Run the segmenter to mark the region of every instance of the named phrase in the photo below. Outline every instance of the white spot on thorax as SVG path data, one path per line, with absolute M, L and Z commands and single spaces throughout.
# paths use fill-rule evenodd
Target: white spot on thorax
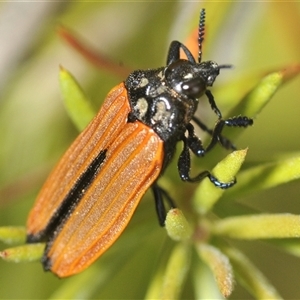
M 139 85 L 139 87 L 144 87 L 148 85 L 149 84 L 149 80 L 145 77 L 143 77 L 140 82 Z
M 135 108 L 139 113 L 139 118 L 143 118 L 147 112 L 148 110 L 148 104 L 147 100 L 143 97 L 139 98 L 135 107 Z

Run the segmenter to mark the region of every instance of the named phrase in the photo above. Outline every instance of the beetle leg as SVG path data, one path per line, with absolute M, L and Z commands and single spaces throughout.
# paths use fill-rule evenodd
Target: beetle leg
M 216 144 L 218 141 L 224 148 L 228 149 L 232 148 L 231 149 L 235 150 L 235 146 L 227 139 L 222 136 L 221 133 L 223 129 L 224 126 L 233 127 L 247 127 L 252 125 L 253 124 L 253 120 L 252 119 L 245 116 L 236 116 L 238 117 L 233 117 L 225 120 L 221 119 L 218 120 L 211 134 L 212 137 L 210 143 L 205 150 L 206 150 L 206 152 L 210 151 Z
M 237 149 L 235 145 L 228 139 L 220 134 L 219 137 L 219 141 L 222 146 L 226 149 L 235 150 Z M 194 116 L 192 120 L 198 125 L 201 129 L 202 130 L 212 136 L 213 134 L 213 130 L 209 128 L 200 120 Z
M 212 137 L 211 141 L 207 148 L 203 151 L 207 152 L 213 148 L 216 144 L 218 142 L 226 149 L 236 150 L 235 146 L 230 140 L 225 137 L 221 135 L 222 130 L 224 126 L 233 127 L 247 127 L 252 125 L 253 124 L 253 120 L 252 119 L 245 116 L 236 116 L 238 117 L 233 117 L 225 120 L 219 119 L 216 124 L 213 130 L 208 128 L 205 124 L 201 122 L 198 118 L 194 117 L 193 118 L 192 120 L 204 131 L 211 135 Z M 198 154 L 196 153 L 191 149 L 196 155 Z
M 247 127 L 253 125 L 253 119 L 249 118 L 246 116 L 241 116 L 241 115 L 239 116 L 230 118 L 224 121 L 226 126 L 233 127 Z
M 187 132 L 188 130 L 187 143 L 188 147 L 197 157 L 204 156 L 204 155 L 206 151 L 203 146 L 201 139 L 195 134 L 194 126 L 190 123 L 186 126 Z
M 221 119 L 219 119 L 215 125 L 215 126 L 212 132 L 211 136 L 211 140 L 209 144 L 206 149 L 206 152 L 210 151 L 217 143 L 218 142 L 220 142 L 222 145 L 221 138 L 221 133 L 225 124 L 225 121 Z M 223 146 L 226 148 L 224 145 Z
M 209 101 L 209 103 L 212 109 L 218 117 L 220 120 L 222 117 L 222 115 L 220 111 L 215 102 L 214 97 L 210 90 L 206 90 L 205 93 Z
M 236 147 L 226 138 L 221 135 L 222 128 L 226 125 L 223 120 L 219 120 L 214 129 L 214 130 L 207 128 L 205 124 L 203 124 L 200 120 L 196 119 L 193 118 L 194 121 L 197 120 L 197 125 L 201 124 L 201 128 L 212 136 L 210 143 L 206 149 L 203 147 L 202 142 L 197 136 L 194 131 L 194 127 L 190 122 L 187 126 L 188 135 L 187 140 L 188 146 L 197 157 L 204 156 L 204 154 L 211 150 L 216 144 L 218 141 L 224 148 L 229 149 L 236 150 Z
M 167 66 L 176 61 L 180 59 L 180 48 L 182 49 L 190 62 L 195 63 L 197 63 L 196 62 L 193 56 L 187 47 L 178 41 L 172 41 L 170 45 L 167 57 Z
M 167 192 L 156 183 L 155 182 L 152 186 L 152 189 L 154 196 L 156 210 L 160 226 L 164 226 L 166 217 L 166 209 L 163 201 L 165 197 L 165 199 L 168 203 L 171 208 L 175 208 L 176 207 L 173 200 L 172 199 Z
M 224 189 L 228 188 L 232 186 L 236 183 L 235 179 L 227 183 L 221 182 L 208 171 L 207 170 L 203 171 L 196 176 L 194 177 L 190 177 L 190 174 L 191 162 L 189 149 L 188 140 L 184 135 L 182 139 L 184 147 L 183 148 L 182 152 L 179 157 L 178 162 L 178 166 L 179 174 L 182 180 L 185 181 L 192 182 L 196 182 L 200 181 L 206 177 L 208 177 L 212 183 L 216 186 L 221 188 Z

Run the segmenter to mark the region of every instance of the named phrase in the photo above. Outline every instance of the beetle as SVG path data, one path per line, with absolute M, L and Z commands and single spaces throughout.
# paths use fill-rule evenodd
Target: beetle
M 208 171 L 204 171 L 194 177 L 190 177 L 190 151 L 200 158 L 218 143 L 228 149 L 235 149 L 232 143 L 221 135 L 224 126 L 246 127 L 253 124 L 252 119 L 242 116 L 224 120 L 208 87 L 212 86 L 221 69 L 231 67 L 227 65 L 219 65 L 212 61 L 202 62 L 202 43 L 204 39 L 205 13 L 204 8 L 200 14 L 198 41 L 199 50 L 197 62 L 187 47 L 178 41 L 173 41 L 169 47 L 166 66 L 155 69 L 133 71 L 126 80 L 112 89 L 107 96 L 99 112 L 87 127 L 76 139 L 60 160 L 44 184 L 29 215 L 27 223 L 27 243 L 46 241 L 46 246 L 42 261 L 45 270 L 50 270 L 61 278 L 82 272 L 112 245 L 127 225 L 144 193 L 152 186 L 159 222 L 164 225 L 166 214 L 163 200 L 167 201 L 172 208 L 176 206 L 165 190 L 158 185 L 157 181 L 172 159 L 178 142 L 183 142 L 183 149 L 178 160 L 178 172 L 183 181 L 198 182 L 207 176 L 215 186 L 225 189 L 235 184 L 235 180 L 226 183 L 221 182 Z M 218 118 L 213 130 L 207 128 L 195 115 L 199 99 L 202 95 L 206 95 L 211 106 Z M 206 149 L 196 134 L 191 121 L 211 135 L 211 140 Z M 184 52 L 186 59 L 180 58 L 180 49 Z

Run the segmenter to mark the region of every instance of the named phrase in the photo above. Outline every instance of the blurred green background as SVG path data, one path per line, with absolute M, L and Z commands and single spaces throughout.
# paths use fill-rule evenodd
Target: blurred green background
M 29 210 L 43 181 L 53 165 L 78 133 L 65 112 L 60 95 L 58 77 L 59 64 L 63 66 L 75 76 L 96 108 L 100 106 L 109 90 L 124 78 L 92 66 L 58 36 L 56 30 L 58 25 L 63 25 L 75 32 L 90 47 L 106 55 L 118 63 L 131 69 L 144 68 L 154 68 L 164 65 L 169 44 L 174 38 L 184 42 L 192 30 L 197 26 L 199 10 L 204 6 L 207 16 L 207 28 L 203 60 L 216 60 L 220 64 L 233 64 L 235 69 L 222 71 L 213 89 L 216 100 L 222 101 L 224 109 L 228 109 L 230 97 L 241 98 L 264 74 L 300 62 L 300 2 L 287 2 L 123 2 L 1 2 L 0 7 L 0 151 L 0 225 L 24 225 Z M 39 263 L 15 264 L 0 261 L 0 299 L 40 299 L 53 297 L 62 285 L 90 284 L 90 295 L 78 294 L 76 298 L 129 299 L 143 298 L 157 262 L 161 259 L 161 248 L 166 257 L 172 244 L 165 236 L 165 231 L 158 226 L 151 196 L 147 194 L 137 211 L 128 229 L 116 244 L 96 264 L 93 281 L 86 282 L 84 273 L 71 279 L 60 280 L 50 273 L 44 273 Z M 287 152 L 299 152 L 300 145 L 298 129 L 300 125 L 300 78 L 296 78 L 281 88 L 250 129 L 246 130 L 237 143 L 239 147 L 249 147 L 248 165 L 282 156 Z M 300 260 L 282 253 L 261 242 L 238 242 L 237 244 L 268 277 L 285 299 L 300 298 L 299 280 L 300 276 Z M 241 203 L 259 211 L 300 213 L 300 191 L 299 180 L 283 186 L 239 199 Z M 238 285 L 231 298 L 239 299 L 251 297 Z M 193 298 L 192 288 L 188 282 L 184 292 L 184 298 Z M 127 252 L 122 256 L 120 248 L 129 241 L 130 246 L 125 246 Z M 236 86 L 235 93 L 225 93 L 228 87 Z M 189 185 L 179 187 L 188 194 Z M 204 104 L 202 114 L 206 112 L 208 106 Z M 5 244 L 0 244 L 1 249 L 5 248 Z

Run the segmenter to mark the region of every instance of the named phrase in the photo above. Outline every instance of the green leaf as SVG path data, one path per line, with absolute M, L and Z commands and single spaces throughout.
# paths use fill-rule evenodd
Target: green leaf
M 171 238 L 176 241 L 179 241 L 189 239 L 192 233 L 191 227 L 186 219 L 183 214 L 182 211 L 176 208 L 177 209 L 171 209 L 167 214 L 166 220 L 165 223 L 165 227 L 170 238 Z
M 213 246 L 206 244 L 199 243 L 196 247 L 198 253 L 200 257 L 209 267 L 214 275 L 215 279 L 217 283 L 221 293 L 224 297 L 228 297 L 232 293 L 234 286 L 234 279 L 232 267 L 230 263 L 228 258 L 217 248 Z
M 293 238 L 295 239 L 280 239 L 268 240 L 268 243 L 275 246 L 280 250 L 288 253 L 297 257 L 300 257 L 300 241 L 297 237 L 297 239 Z
M 261 79 L 251 91 L 247 93 L 245 97 L 241 99 L 233 109 L 229 111 L 226 115 L 230 117 L 232 116 L 241 115 L 250 117 L 255 119 L 259 114 L 261 111 L 269 102 L 278 89 L 282 84 L 298 75 L 300 71 L 300 65 L 292 65 L 278 71 L 270 73 Z M 235 139 L 242 131 L 236 130 L 232 130 L 225 135 L 231 139 Z M 255 120 L 254 121 L 254 127 L 255 125 Z
M 199 214 L 203 214 L 207 213 L 220 198 L 223 194 L 225 190 L 217 187 L 212 184 L 208 178 L 206 178 L 199 184 L 195 192 L 193 200 L 193 204 L 196 210 Z M 212 172 L 215 177 L 222 182 L 228 182 L 232 181 L 239 170 L 241 166 L 245 159 L 247 153 L 247 149 L 243 150 L 235 151 L 231 153 L 224 159 L 216 165 Z
M 67 111 L 71 119 L 80 132 L 82 131 L 92 119 L 96 113 L 93 108 L 83 91 L 73 76 L 66 70 L 62 67 L 60 67 L 60 71 L 59 75 L 60 85 L 64 103 Z
M 239 282 L 242 285 L 257 299 L 282 299 L 281 297 L 265 276 L 261 272 L 261 271 L 256 268 L 249 259 L 236 249 L 232 248 L 226 248 L 222 249 L 229 258 L 234 270 L 236 278 Z
M 173 250 L 170 257 L 165 271 L 164 276 L 160 298 L 161 299 L 178 299 L 184 283 L 190 264 L 190 258 L 191 252 L 190 246 L 184 243 L 178 243 Z
M 270 100 L 275 93 L 282 82 L 282 74 L 279 72 L 269 74 L 262 79 L 261 80 L 251 91 L 251 92 L 246 95 L 234 109 L 230 114 L 231 115 L 241 114 L 246 116 L 253 117 L 257 115 Z
M 5 227 L 0 227 L 0 241 L 1 241 L 7 244 L 12 244 L 25 243 L 26 237 L 26 231 L 25 227 L 19 226 L 7 226 Z
M 150 300 L 155 299 L 178 299 L 180 295 L 181 290 L 184 284 L 184 281 L 190 266 L 190 260 L 191 252 L 190 245 L 186 243 L 177 243 L 170 256 L 166 265 L 165 260 L 161 261 L 160 265 L 156 269 L 155 273 L 151 280 L 147 290 L 145 298 Z
M 286 213 L 281 214 L 263 214 L 246 216 L 230 217 L 215 222 L 212 226 L 212 230 L 214 234 L 218 235 L 227 236 L 232 238 L 245 239 L 255 239 L 278 238 L 283 238 L 300 237 L 300 216 Z
M 226 195 L 226 197 L 233 199 L 237 196 L 248 194 L 253 192 L 271 188 L 300 178 L 300 155 L 296 156 L 292 155 L 294 156 L 275 162 L 262 164 L 258 166 L 250 168 L 239 173 L 239 183 L 234 189 L 230 189 Z
M 146 299 L 152 300 L 153 299 L 160 299 L 161 291 L 162 287 L 162 283 L 164 279 L 164 270 L 162 267 L 162 265 L 155 270 L 155 273 L 151 280 L 146 293 L 145 298 Z
M 242 99 L 229 114 L 231 116 L 240 114 L 248 116 L 253 117 L 257 116 L 264 107 L 271 99 L 279 87 L 288 80 L 294 77 L 299 74 L 300 70 L 300 65 L 293 65 L 285 68 L 276 72 L 271 73 L 262 78 L 258 84 Z
M 200 259 L 193 262 L 193 279 L 195 294 L 195 299 L 224 299 L 223 295 L 221 293 L 213 274 L 207 264 L 202 261 Z
M 0 252 L 0 257 L 4 260 L 9 262 L 13 262 L 17 263 L 22 262 L 30 262 L 38 260 L 42 257 L 45 248 L 45 244 L 43 243 L 37 243 L 35 244 L 29 244 L 12 248 L 6 249 Z

